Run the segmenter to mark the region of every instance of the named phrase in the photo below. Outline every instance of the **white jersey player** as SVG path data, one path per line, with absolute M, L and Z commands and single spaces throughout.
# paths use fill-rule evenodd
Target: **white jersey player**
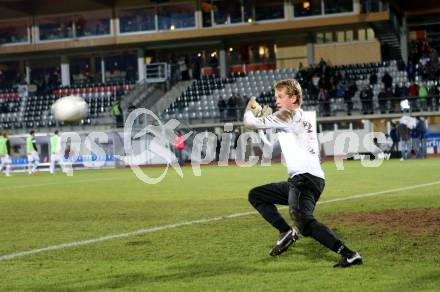
M 270 252 L 270 256 L 278 256 L 287 250 L 299 237 L 298 232 L 288 224 L 278 211 L 274 204 L 288 205 L 291 217 L 302 236 L 310 236 L 331 250 L 340 254 L 342 258 L 334 267 L 346 267 L 362 263 L 362 258 L 358 253 L 351 250 L 325 225 L 316 220 L 313 214 L 318 201 L 325 185 L 324 173 L 320 165 L 318 140 L 313 125 L 307 120 L 301 108 L 302 96 L 302 88 L 294 78 L 277 82 L 274 87 L 278 111 L 272 114 L 256 102 L 255 98 L 250 100 L 244 116 L 244 123 L 246 127 L 260 130 L 267 129 L 276 129 L 278 138 L 288 168 L 288 180 L 283 182 L 267 184 L 253 188 L 249 193 L 249 201 L 265 220 L 278 230 L 280 234 L 276 244 Z

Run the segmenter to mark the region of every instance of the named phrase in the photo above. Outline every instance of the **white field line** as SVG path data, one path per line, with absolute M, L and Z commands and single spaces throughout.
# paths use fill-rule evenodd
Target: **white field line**
M 97 179 L 93 179 L 73 180 L 66 180 L 55 182 L 40 183 L 34 184 L 18 185 L 14 185 L 2 187 L 1 186 L 0 191 L 4 191 L 6 192 L 9 190 L 27 188 L 58 185 L 60 184 L 65 185 L 63 184 L 77 183 L 96 182 L 110 180 L 116 180 L 121 178 L 121 176 L 113 177 L 105 177 Z
M 238 213 L 222 216 L 195 220 L 160 226 L 141 229 L 135 231 L 105 236 L 93 239 L 70 242 L 70 243 L 59 244 L 37 249 L 9 254 L 0 256 L 0 261 L 8 260 L 29 255 L 37 254 L 48 251 L 57 250 L 91 244 L 121 238 L 123 238 L 170 229 L 177 228 L 183 226 L 218 221 L 220 220 L 234 218 L 257 214 L 256 210 L 249 212 Z M 440 181 L 415 185 L 399 188 L 382 191 L 360 194 L 318 202 L 318 204 L 327 204 L 342 201 L 359 199 L 367 197 L 376 196 L 391 193 L 409 190 L 431 186 L 440 184 Z

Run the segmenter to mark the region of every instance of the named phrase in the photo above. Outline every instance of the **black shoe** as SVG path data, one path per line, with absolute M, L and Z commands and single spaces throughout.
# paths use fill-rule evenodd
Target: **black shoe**
M 342 257 L 340 261 L 336 264 L 334 266 L 335 268 L 338 267 L 342 268 L 349 267 L 353 265 L 358 265 L 363 263 L 362 258 L 359 254 L 360 253 L 355 252 L 349 257 Z
M 287 232 L 280 234 L 279 238 L 276 244 L 272 249 L 270 252 L 271 257 L 272 256 L 278 256 L 280 255 L 288 249 L 298 238 L 298 234 L 296 230 L 292 229 Z

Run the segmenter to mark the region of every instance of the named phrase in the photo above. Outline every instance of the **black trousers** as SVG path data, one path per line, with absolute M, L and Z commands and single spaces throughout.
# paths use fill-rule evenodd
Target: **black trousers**
M 249 193 L 249 201 L 265 220 L 281 232 L 285 232 L 290 229 L 289 225 L 281 215 L 275 205 L 288 205 L 291 218 L 303 236 L 310 236 L 336 253 L 343 243 L 329 228 L 315 219 L 314 214 L 315 207 L 325 186 L 325 180 L 307 173 L 294 176 L 286 182 L 272 183 L 253 188 Z

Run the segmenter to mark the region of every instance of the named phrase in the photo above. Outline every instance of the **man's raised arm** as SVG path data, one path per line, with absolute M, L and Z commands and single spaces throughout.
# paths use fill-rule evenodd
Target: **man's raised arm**
M 261 107 L 255 100 L 253 97 L 249 102 L 244 115 L 244 126 L 251 129 L 279 129 L 287 127 L 289 122 L 293 117 L 293 113 L 287 110 L 283 110 L 276 112 L 272 114 L 271 108 L 267 106 Z

